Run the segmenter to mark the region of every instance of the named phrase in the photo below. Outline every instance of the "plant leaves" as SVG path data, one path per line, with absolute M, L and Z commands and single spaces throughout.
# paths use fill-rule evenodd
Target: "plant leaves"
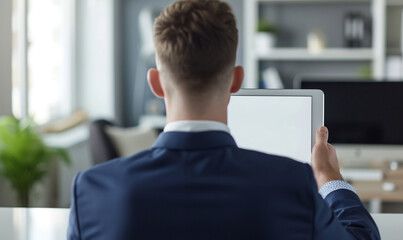
M 16 191 L 18 195 L 29 194 L 29 193 L 34 185 L 45 177 L 49 168 L 50 162 L 54 160 L 61 160 L 67 165 L 71 164 L 68 154 L 64 149 L 47 147 L 44 143 L 40 135 L 36 130 L 36 126 L 32 120 L 32 119 L 21 121 L 13 117 L 0 117 L 0 172 L 11 184 Z

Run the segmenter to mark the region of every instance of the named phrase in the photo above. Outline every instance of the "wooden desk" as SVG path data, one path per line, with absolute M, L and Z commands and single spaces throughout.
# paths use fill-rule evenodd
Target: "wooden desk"
M 69 214 L 69 209 L 65 209 L 23 208 L 0 208 L 0 238 L 6 240 L 53 240 L 66 239 Z M 403 228 L 400 226 L 403 221 L 403 214 L 372 214 L 373 217 L 378 226 L 383 240 L 399 240 L 403 235 Z
M 370 212 L 374 213 L 378 213 L 382 212 L 382 202 L 392 202 L 403 203 L 403 171 L 401 170 L 391 171 L 389 170 L 384 172 L 384 181 L 358 181 L 352 182 L 352 184 L 362 201 L 368 201 L 370 204 Z M 382 186 L 386 183 L 391 183 L 395 184 L 395 189 L 392 191 L 385 191 Z
M 397 202 L 403 202 L 403 180 L 399 180 L 385 181 L 387 180 L 379 182 L 353 182 L 352 184 L 362 201 L 370 201 L 374 199 L 379 199 L 380 201 Z M 394 191 L 387 191 L 383 190 L 383 184 L 387 182 L 394 183 L 396 187 Z

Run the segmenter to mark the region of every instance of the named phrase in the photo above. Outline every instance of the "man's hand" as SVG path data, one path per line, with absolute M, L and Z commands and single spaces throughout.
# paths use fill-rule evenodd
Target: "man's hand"
M 318 185 L 318 190 L 326 183 L 330 181 L 337 180 L 343 180 L 342 176 L 341 176 L 337 157 L 336 152 L 333 146 L 328 143 L 328 130 L 326 127 L 322 127 L 317 130 L 316 135 L 316 143 L 313 149 L 311 162 L 314 174 Z

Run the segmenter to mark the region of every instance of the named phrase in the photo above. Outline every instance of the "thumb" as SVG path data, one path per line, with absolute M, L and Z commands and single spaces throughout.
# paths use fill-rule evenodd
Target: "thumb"
M 316 144 L 320 144 L 321 143 L 327 144 L 328 140 L 328 129 L 325 127 L 323 126 L 319 128 L 316 133 Z

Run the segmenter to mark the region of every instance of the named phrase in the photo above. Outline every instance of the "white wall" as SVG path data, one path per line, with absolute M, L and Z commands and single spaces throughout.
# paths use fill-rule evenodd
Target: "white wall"
M 0 3 L 0 115 L 7 115 L 11 114 L 11 55 L 12 45 L 11 41 L 12 37 L 11 22 L 12 4 L 12 0 L 1 0 Z
M 77 2 L 78 21 L 77 23 L 78 31 L 77 76 L 78 80 L 77 85 L 77 102 L 79 106 L 88 112 L 91 118 L 114 118 L 115 114 L 115 108 L 114 51 L 114 0 L 82 0 Z

